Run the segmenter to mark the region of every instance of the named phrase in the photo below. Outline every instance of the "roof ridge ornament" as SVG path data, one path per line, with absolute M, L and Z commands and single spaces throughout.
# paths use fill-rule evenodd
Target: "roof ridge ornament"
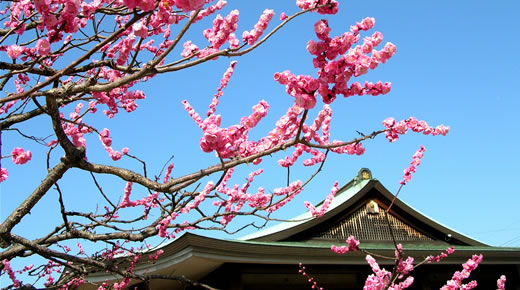
M 358 173 L 357 178 L 356 176 L 356 181 L 369 180 L 373 179 L 372 178 L 372 174 L 371 171 L 367 168 L 361 168 Z

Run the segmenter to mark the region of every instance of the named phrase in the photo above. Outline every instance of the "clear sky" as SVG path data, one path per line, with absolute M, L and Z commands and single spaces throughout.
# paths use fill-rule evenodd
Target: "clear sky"
M 364 144 L 368 151 L 361 157 L 329 155 L 323 171 L 306 191 L 276 217 L 289 218 L 305 210 L 303 202 L 307 200 L 316 203 L 325 197 L 336 179 L 342 185 L 354 177 L 361 167 L 367 167 L 392 193 L 398 189 L 403 169 L 407 167 L 414 152 L 423 144 L 427 150 L 418 171 L 399 196 L 404 202 L 435 220 L 457 231 L 494 246 L 520 246 L 520 191 L 519 187 L 520 159 L 516 118 L 519 108 L 520 55 L 518 51 L 520 27 L 520 1 L 340 1 L 340 13 L 332 16 L 308 14 L 290 23 L 258 50 L 238 59 L 236 70 L 217 110 L 223 117 L 223 126 L 239 123 L 240 117 L 251 113 L 251 107 L 263 98 L 272 106 L 269 114 L 253 132 L 253 136 L 260 137 L 271 129 L 293 100 L 273 78 L 273 74 L 287 69 L 296 74 L 317 75 L 305 47 L 308 39 L 316 39 L 312 26 L 319 18 L 327 18 L 332 29 L 331 35 L 340 35 L 356 22 L 368 16 L 376 18 L 375 30 L 383 33 L 385 42 L 389 41 L 397 45 L 397 53 L 390 61 L 359 79 L 392 82 L 393 89 L 388 95 L 339 98 L 333 103 L 332 138 L 346 140 L 357 137 L 356 130 L 368 133 L 382 128 L 381 121 L 388 117 L 402 119 L 414 116 L 434 126 L 441 124 L 452 126 L 448 136 L 427 136 L 409 133 L 395 143 L 390 143 L 381 136 Z M 183 110 L 181 101 L 187 98 L 197 111 L 204 113 L 230 60 L 222 59 L 183 71 L 157 77 L 139 87 L 147 93 L 148 99 L 140 102 L 138 111 L 130 114 L 123 113 L 110 120 L 104 118 L 85 120 L 101 128 L 111 128 L 115 150 L 128 145 L 131 153 L 147 161 L 150 174 L 157 174 L 170 156 L 174 155 L 175 169 L 173 175 L 179 176 L 219 162 L 212 154 L 202 153 L 199 148 L 200 131 Z M 2 151 L 4 155 L 20 144 L 33 152 L 33 160 L 25 166 L 16 166 L 6 159 L 1 164 L 10 170 L 10 178 L 1 185 L 1 214 L 2 220 L 35 188 L 44 175 L 45 149 L 11 134 L 4 134 Z M 240 9 L 239 32 L 250 30 L 265 8 L 275 9 L 276 15 L 269 28 L 279 23 L 278 16 L 283 11 L 289 15 L 299 10 L 292 1 L 230 1 L 221 14 L 226 14 L 233 8 Z M 65 198 L 81 207 L 92 202 L 93 187 L 87 175 L 76 173 L 66 175 L 61 185 L 67 192 Z M 57 197 L 54 192 L 42 201 L 15 231 L 39 236 L 42 213 L 49 217 L 44 223 L 60 216 L 54 205 Z M 278 155 L 264 161 L 261 166 L 267 172 L 252 185 L 272 189 L 285 185 L 285 171 L 275 164 L 284 155 Z M 39 118 L 23 128 L 29 134 L 42 136 L 48 133 L 49 119 Z M 96 137 L 90 137 L 89 160 L 110 163 Z M 187 38 L 202 47 L 206 44 L 201 31 L 209 26 L 207 22 L 199 22 Z M 115 197 L 122 195 L 124 183 L 107 181 L 103 186 Z M 310 170 L 294 170 L 291 177 L 304 179 L 310 174 Z M 250 166 L 234 181 L 241 184 L 248 172 L 257 168 Z M 120 161 L 117 165 L 129 164 L 134 168 L 138 168 L 134 162 Z

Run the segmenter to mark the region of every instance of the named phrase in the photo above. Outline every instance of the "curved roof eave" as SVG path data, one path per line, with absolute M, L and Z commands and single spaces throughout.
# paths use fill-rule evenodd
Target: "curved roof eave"
M 317 225 L 335 216 L 358 201 L 366 195 L 370 190 L 375 189 L 384 197 L 390 201 L 394 199 L 394 195 L 387 189 L 376 179 L 371 178 L 364 180 L 354 179 L 342 187 L 330 205 L 329 211 L 319 218 L 313 218 L 309 210 L 286 222 L 282 222 L 270 227 L 240 238 L 237 240 L 254 241 L 279 241 Z M 395 208 L 399 208 L 420 222 L 448 236 L 465 244 L 473 246 L 488 246 L 488 245 L 454 230 L 438 222 L 415 209 L 397 198 L 394 203 Z

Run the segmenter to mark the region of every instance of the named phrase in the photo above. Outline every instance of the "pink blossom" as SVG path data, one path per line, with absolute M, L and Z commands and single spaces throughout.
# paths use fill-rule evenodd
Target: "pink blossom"
M 204 189 L 195 197 L 194 202 L 192 202 L 188 204 L 183 208 L 181 210 L 182 213 L 187 213 L 192 209 L 197 208 L 200 204 L 200 203 L 204 201 L 207 195 L 214 189 L 214 185 L 212 181 L 208 182 Z
M 336 14 L 338 11 L 338 2 L 335 0 L 297 0 L 296 5 L 302 10 L 311 8 L 328 4 L 327 6 L 319 8 L 316 11 L 320 14 Z
M 223 0 L 219 0 L 218 2 L 202 10 L 198 13 L 196 18 L 193 23 L 194 23 L 204 18 L 205 17 L 214 13 L 218 10 L 221 10 L 226 4 L 227 6 L 227 1 Z M 193 16 L 195 12 L 196 11 L 192 11 L 191 16 Z
M 282 12 L 279 17 L 281 18 L 278 18 L 282 21 L 286 19 L 287 19 L 288 16 L 287 16 L 285 12 Z
M 132 27 L 135 35 L 138 36 L 142 38 L 146 38 L 148 35 L 148 28 L 144 22 L 142 21 L 135 23 Z
M 275 212 L 277 210 L 289 202 L 298 194 L 303 191 L 302 184 L 303 184 L 301 180 L 297 180 L 289 185 L 288 187 L 280 188 L 276 189 L 273 191 L 273 195 L 280 196 L 284 196 L 284 199 L 278 201 L 268 208 L 265 210 L 269 213 Z
M 8 56 L 12 59 L 17 59 L 25 50 L 25 48 L 21 46 L 14 44 L 7 47 L 7 52 Z
M 351 30 L 353 33 L 357 33 L 361 30 L 368 30 L 372 29 L 375 23 L 375 19 L 370 17 L 368 17 L 357 23 L 355 25 L 351 26 Z
M 207 113 L 207 117 L 214 113 L 219 102 L 219 98 L 223 95 L 223 89 L 226 88 L 232 75 L 234 71 L 234 69 L 237 63 L 237 61 L 232 61 L 229 67 L 224 74 L 220 82 L 220 86 L 217 89 L 217 93 L 215 94 L 211 104 L 209 105 L 209 109 Z
M 0 168 L 0 183 L 6 180 L 7 179 L 9 174 L 6 168 Z
M 391 273 L 384 269 L 381 269 L 375 259 L 371 255 L 367 255 L 366 260 L 371 267 L 374 274 L 369 275 L 366 279 L 364 289 L 384 289 L 388 285 L 390 281 Z
M 124 4 L 130 9 L 138 8 L 144 11 L 149 11 L 154 9 L 155 5 L 155 1 L 153 0 L 123 0 Z
M 12 282 L 14 287 L 19 287 L 21 286 L 21 282 L 20 281 L 16 279 L 15 273 L 11 268 L 9 260 L 5 259 L 1 261 L 4 267 L 4 268 L 2 271 L 8 272 L 7 273 Z
M 128 154 L 129 150 L 127 147 L 122 148 L 122 152 L 116 151 L 111 147 L 112 143 L 112 138 L 110 137 L 110 133 L 109 129 L 105 128 L 99 133 L 99 138 L 103 145 L 103 146 L 113 161 L 118 161 L 124 155 Z
M 451 280 L 447 281 L 445 285 L 441 288 L 442 290 L 461 289 L 471 289 L 477 286 L 476 281 L 472 281 L 467 284 L 462 284 L 462 280 L 469 278 L 472 271 L 476 269 L 483 259 L 483 255 L 473 255 L 472 258 L 467 260 L 462 266 L 464 270 L 455 272 Z
M 167 170 L 163 179 L 163 183 L 167 183 L 170 179 L 170 176 L 172 171 L 174 167 L 174 164 L 172 163 L 171 162 L 167 168 Z
M 306 278 L 307 278 L 307 280 L 311 285 L 311 289 L 314 289 L 323 290 L 323 288 L 318 286 L 318 285 L 314 278 L 309 275 L 306 272 L 306 268 L 301 264 L 303 263 L 299 263 L 299 273 Z
M 274 15 L 274 11 L 266 8 L 258 21 L 255 25 L 253 30 L 249 31 L 250 32 L 244 31 L 244 32 L 242 36 L 242 40 L 250 45 L 252 45 L 258 40 L 265 30 Z
M 395 124 L 396 123 L 394 118 L 388 117 L 390 118 L 386 118 L 383 122 L 383 124 L 386 128 L 390 128 L 394 126 Z
M 412 176 L 413 175 L 411 174 L 416 172 L 416 168 L 420 165 L 420 161 L 422 158 L 426 150 L 424 146 L 421 145 L 420 149 L 414 154 L 411 163 L 410 161 L 410 166 L 405 169 L 404 171 L 403 180 L 399 183 L 403 185 L 404 185 L 411 180 Z
M 315 93 L 319 93 L 324 103 L 329 104 L 335 100 L 337 95 L 348 97 L 356 95 L 378 95 L 387 94 L 391 89 L 391 82 L 380 82 L 373 83 L 366 81 L 363 85 L 358 82 L 348 83 L 351 78 L 366 74 L 371 69 L 375 69 L 379 63 L 384 63 L 395 54 L 395 46 L 387 43 L 381 52 L 372 49 L 382 41 L 382 33 L 376 32 L 370 37 L 366 37 L 363 44 L 352 48 L 352 45 L 358 42 L 360 38 L 359 31 L 371 29 L 376 21 L 372 18 L 366 18 L 361 23 L 357 23 L 352 31 L 333 38 L 329 36 L 331 30 L 326 19 L 315 22 L 314 29 L 319 41 L 310 40 L 307 44 L 307 50 L 314 56 L 313 61 L 314 67 L 319 69 L 316 81 L 318 88 L 313 90 L 303 89 L 303 93 L 293 89 L 292 74 L 285 76 L 281 73 L 275 74 L 275 79 L 282 84 L 286 85 L 288 94 L 296 98 L 296 103 L 306 109 L 313 107 L 316 101 Z M 335 60 L 339 54 L 339 59 Z
M 197 10 L 202 8 L 206 1 L 204 0 L 175 0 L 175 5 L 180 9 L 186 12 L 192 11 L 193 10 Z
M 432 133 L 432 135 L 441 135 L 446 136 L 449 131 L 450 127 L 448 126 L 440 125 L 435 128 L 435 129 Z
M 47 38 L 42 38 L 37 41 L 36 46 L 37 51 L 39 55 L 45 56 L 49 54 L 50 52 L 50 44 Z
M 399 274 L 398 278 L 400 279 L 404 278 L 404 276 L 411 272 L 414 268 L 413 261 L 414 263 L 414 258 L 412 257 L 407 257 L 407 259 L 406 260 L 400 259 L 398 264 L 397 271 Z
M 12 159 L 13 163 L 22 165 L 23 164 L 24 164 L 31 160 L 32 156 L 31 152 L 29 151 L 25 151 L 24 153 L 24 149 L 19 147 L 15 147 L 17 148 L 14 148 L 12 152 L 11 151 Z
M 326 40 L 329 38 L 329 34 L 331 30 L 328 25 L 328 21 L 325 19 L 321 19 L 314 24 L 314 29 L 315 33 L 320 40 Z
M 286 92 L 291 96 L 295 98 L 295 104 L 300 107 L 304 109 L 312 109 L 316 104 L 316 96 L 315 92 L 319 89 L 319 81 L 307 75 L 301 75 L 295 76 L 289 71 L 285 71 L 280 73 L 275 73 L 274 78 L 275 80 L 286 87 Z
M 346 241 L 346 244 L 347 242 L 348 246 L 338 246 L 332 245 L 331 248 L 332 251 L 338 254 L 345 254 L 346 252 L 353 251 L 358 251 L 360 243 L 354 236 L 350 235 Z
M 311 203 L 307 201 L 304 203 L 305 207 L 309 210 L 314 217 L 320 217 L 324 215 L 327 211 L 335 195 L 339 189 L 338 184 L 337 180 L 333 186 L 330 193 L 327 196 L 325 200 L 318 211 Z
M 433 256 L 431 255 L 426 258 L 426 261 L 429 263 L 435 262 L 439 262 L 443 259 L 447 257 L 451 254 L 455 252 L 455 248 L 452 246 L 440 254 L 436 256 Z
M 503 275 L 497 280 L 497 289 L 500 290 L 504 290 L 505 288 L 506 277 L 507 276 Z
M 213 22 L 213 28 L 204 30 L 203 33 L 204 37 L 211 43 L 212 47 L 209 47 L 203 50 L 199 53 L 198 57 L 203 57 L 218 51 L 219 48 L 228 41 L 229 41 L 232 34 L 236 31 L 239 13 L 239 11 L 235 9 L 230 12 L 224 19 L 221 15 L 217 15 Z M 235 38 L 234 34 L 232 38 Z
M 161 249 L 157 251 L 153 254 L 149 255 L 149 259 L 153 261 L 157 261 L 160 255 L 161 255 L 165 252 Z
M 395 142 L 399 137 L 399 136 L 407 133 L 408 129 L 418 133 L 422 132 L 425 136 L 430 134 L 434 135 L 441 135 L 445 136 L 449 131 L 450 127 L 448 126 L 440 125 L 435 128 L 429 126 L 426 122 L 422 120 L 418 120 L 414 117 L 411 117 L 406 120 L 402 120 L 397 122 L 392 118 L 388 118 L 383 121 L 383 124 L 386 128 L 390 129 L 385 132 L 387 139 L 391 142 Z
M 158 235 L 163 238 L 168 236 L 168 232 L 167 231 L 169 225 L 178 215 L 178 213 L 174 212 L 173 213 L 162 220 L 159 223 L 156 228 L 157 228 L 158 232 Z
M 199 48 L 194 44 L 190 41 L 186 41 L 183 45 L 183 51 L 181 52 L 181 56 L 184 57 L 190 57 L 192 56 L 199 51 Z
M 82 246 L 78 241 L 77 246 L 79 250 L 78 254 L 85 255 L 86 255 Z

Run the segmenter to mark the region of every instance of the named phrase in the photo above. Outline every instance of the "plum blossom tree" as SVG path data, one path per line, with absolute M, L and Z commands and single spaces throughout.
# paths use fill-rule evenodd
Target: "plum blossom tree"
M 380 46 L 384 36 L 378 31 L 360 38 L 375 26 L 374 18 L 366 18 L 352 25 L 348 31 L 333 37 L 326 18 L 314 23 L 315 40 L 309 40 L 306 49 L 313 57 L 312 65 L 317 75 L 299 75 L 288 70 L 274 73 L 274 80 L 283 86 L 293 102 L 272 129 L 257 139 L 249 134 L 268 113 L 270 105 L 262 99 L 234 125 L 223 127 L 222 117 L 216 110 L 237 65 L 236 59 L 254 51 L 285 25 L 304 13 L 335 14 L 340 6 L 336 0 L 297 0 L 299 10 L 290 15 L 283 11 L 277 19 L 273 10 L 264 10 L 253 28 L 246 28 L 240 36 L 238 29 L 239 10 L 232 10 L 226 15 L 215 14 L 228 4 L 223 0 L 97 0 L 89 1 L 67 0 L 12 1 L 2 8 L 3 27 L 0 31 L 0 89 L 0 140 L 16 134 L 47 147 L 46 156 L 34 156 L 24 143 L 1 154 L 0 182 L 9 182 L 9 167 L 44 160 L 46 175 L 32 192 L 23 192 L 23 201 L 0 223 L 0 268 L 16 288 L 43 279 L 46 287 L 68 288 L 84 283 L 84 276 L 93 271 L 107 271 L 122 277 L 116 284 L 101 287 L 125 288 L 132 279 L 147 281 L 157 276 L 134 273 L 135 263 L 160 259 L 161 251 L 147 252 L 147 239 L 157 237 L 172 239 L 182 231 L 196 229 L 228 231 L 228 225 L 236 216 L 250 216 L 261 221 L 248 226 L 262 226 L 274 212 L 292 200 L 321 169 L 327 157 L 332 154 L 363 155 L 363 142 L 383 134 L 391 143 L 410 130 L 427 135 L 447 135 L 449 127 L 441 125 L 434 127 L 413 117 L 398 121 L 388 117 L 377 131 L 348 140 L 331 140 L 332 103 L 340 96 L 382 95 L 392 90 L 389 82 L 359 82 L 354 80 L 388 61 L 396 53 L 396 46 L 389 42 Z M 205 114 L 199 114 L 187 99 L 182 102 L 187 114 L 201 130 L 200 149 L 215 156 L 215 165 L 173 178 L 174 164 L 169 162 L 156 176 L 150 177 L 146 161 L 139 158 L 139 152 L 132 152 L 131 145 L 115 150 L 108 120 L 116 118 L 124 111 L 132 114 L 147 97 L 144 89 L 147 81 L 159 75 L 188 69 L 224 57 L 233 59 L 225 72 Z M 304 179 L 288 180 L 286 185 L 278 188 L 251 187 L 255 178 L 263 173 L 261 166 L 263 159 L 284 151 L 288 153 L 277 163 L 284 168 L 294 167 L 304 153 L 310 157 L 300 163 L 315 168 L 314 174 Z M 17 226 L 37 207 L 49 192 L 57 192 L 61 220 L 47 233 L 36 238 L 17 230 Z M 99 198 L 99 208 L 76 209 L 63 198 L 66 194 L 60 185 L 63 176 L 85 172 L 97 189 L 91 198 Z M 27 135 L 18 126 L 37 122 L 43 118 L 48 120 L 52 135 L 46 138 Z M 211 18 L 213 22 L 203 32 L 206 43 L 187 39 L 194 23 Z M 247 164 L 253 165 L 243 185 L 229 183 L 237 169 Z M 126 183 L 119 193 L 106 193 L 101 186 L 106 177 Z M 323 215 L 339 187 L 336 181 L 323 207 L 317 209 L 308 202 L 305 206 L 316 216 Z M 14 270 L 11 262 L 36 256 L 41 257 L 47 262 Z M 371 281 L 391 281 L 372 259 L 366 257 L 376 274 Z M 420 150 L 405 175 L 402 185 L 409 181 L 422 156 Z M 97 147 L 104 150 L 112 162 L 98 163 L 94 154 Z M 183 277 L 171 275 L 163 278 L 198 284 Z M 347 248 L 336 248 L 341 252 L 358 248 L 353 238 Z M 148 193 L 140 199 L 131 195 L 137 189 Z M 400 254 L 396 254 L 402 269 L 411 270 L 401 259 Z M 309 119 L 309 111 L 318 113 L 314 120 Z M 160 100 L 147 100 L 160 106 Z M 91 135 L 100 143 L 92 142 Z

